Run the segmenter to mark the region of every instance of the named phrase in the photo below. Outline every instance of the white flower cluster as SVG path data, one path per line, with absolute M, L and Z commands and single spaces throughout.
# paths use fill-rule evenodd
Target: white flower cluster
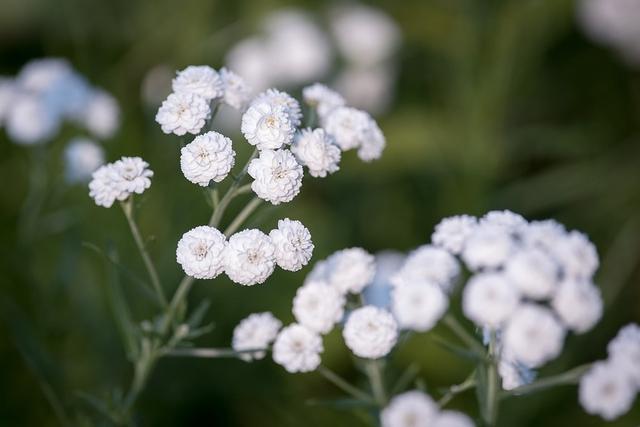
M 112 96 L 98 88 L 94 87 L 65 60 L 57 58 L 44 58 L 29 61 L 14 78 L 0 78 L 0 125 L 4 125 L 9 138 L 18 144 L 29 145 L 43 143 L 54 139 L 65 120 L 88 131 L 94 138 L 109 139 L 119 127 L 120 115 L 118 104 Z
M 596 414 L 609 421 L 614 419 L 629 411 L 640 390 L 640 326 L 636 324 L 629 324 L 621 329 L 618 334 L 608 345 L 608 360 L 594 363 L 587 373 L 581 379 L 579 389 L 579 400 L 584 409 L 591 414 Z
M 248 362 L 252 360 L 258 360 L 264 358 L 265 352 L 270 344 L 275 340 L 278 333 L 283 324 L 269 312 L 255 313 L 242 320 L 236 327 L 233 332 L 232 346 L 233 350 L 240 353 L 240 358 Z
M 213 279 L 223 272 L 234 282 L 247 286 L 264 283 L 278 265 L 288 271 L 297 271 L 309 262 L 314 248 L 308 229 L 299 221 L 286 219 L 278 221 L 278 228 L 271 231 L 269 236 L 258 229 L 247 229 L 233 234 L 227 239 L 218 229 L 208 226 L 199 226 L 185 233 L 177 244 L 176 259 L 187 275 L 199 279 Z
M 153 171 L 148 168 L 149 164 L 139 157 L 123 157 L 115 162 L 104 165 L 97 169 L 92 175 L 92 179 L 89 185 L 90 195 L 98 206 L 107 207 L 111 207 L 116 200 L 123 201 L 133 194 L 141 194 L 150 187 L 153 175 Z
M 382 427 L 475 427 L 473 421 L 466 415 L 458 411 L 446 410 L 441 411 L 438 407 L 437 403 L 427 394 L 418 390 L 412 390 L 395 396 L 381 412 L 380 416 Z

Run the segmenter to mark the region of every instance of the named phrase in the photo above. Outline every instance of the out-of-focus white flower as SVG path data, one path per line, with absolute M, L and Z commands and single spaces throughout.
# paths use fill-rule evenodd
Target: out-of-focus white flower
M 258 104 L 265 103 L 277 106 L 282 106 L 287 114 L 289 121 L 294 128 L 300 126 L 302 118 L 302 113 L 300 105 L 298 101 L 287 93 L 271 88 L 257 96 L 251 103 Z
M 209 118 L 211 113 L 209 104 L 206 99 L 196 94 L 185 92 L 171 93 L 162 104 L 157 113 L 155 119 L 161 126 L 163 132 L 167 134 L 173 133 L 179 136 L 189 133 L 194 134 L 198 134 L 201 130 Z
M 558 222 L 550 219 L 551 220 L 533 221 L 521 232 L 520 237 L 525 246 L 538 248 L 546 251 L 552 253 L 556 243 L 565 236 L 566 230 L 564 226 Z
M 366 112 L 348 107 L 338 107 L 330 112 L 323 121 L 324 128 L 328 133 L 332 135 L 338 146 L 344 151 L 360 147 L 362 143 L 367 131 L 371 124 L 372 119 Z
M 438 285 L 433 283 L 414 282 L 395 287 L 392 292 L 392 311 L 401 329 L 408 329 L 423 332 L 432 329 L 445 312 L 448 306 L 448 299 L 446 295 Z
M 86 107 L 81 114 L 81 121 L 88 131 L 98 138 L 107 139 L 113 136 L 117 130 L 120 124 L 120 110 L 116 99 L 108 93 L 102 90 L 93 90 L 89 98 Z
M 564 278 L 585 279 L 590 279 L 598 268 L 599 264 L 598 255 L 595 246 L 591 243 L 586 235 L 577 231 L 572 231 L 563 238 L 556 242 L 553 252 L 556 258 L 561 265 Z
M 391 400 L 389 404 L 381 411 L 380 416 L 382 427 L 431 427 L 438 416 L 438 409 L 437 405 L 430 396 L 419 390 L 413 390 L 395 396 Z
M 345 106 L 346 102 L 342 95 L 326 86 L 320 83 L 315 83 L 312 85 L 308 86 L 303 89 L 303 98 L 306 104 L 315 108 L 321 120 L 329 114 L 334 108 Z
M 231 71 L 226 68 L 222 68 L 220 71 L 220 76 L 224 86 L 224 102 L 228 105 L 238 110 L 244 110 L 250 100 L 251 88 L 242 77 Z
M 74 183 L 88 180 L 94 171 L 100 167 L 105 161 L 105 154 L 103 148 L 92 140 L 85 138 L 73 138 L 65 148 L 64 154 L 65 164 L 65 175 L 68 182 Z
M 620 330 L 616 337 L 608 344 L 608 352 L 610 360 L 617 365 L 621 366 L 625 371 L 627 376 L 635 383 L 636 387 L 640 390 L 640 327 L 636 324 L 628 324 Z
M 262 284 L 273 272 L 275 268 L 275 247 L 270 238 L 258 229 L 248 229 L 239 232 L 231 236 L 224 251 L 224 267 L 226 275 L 233 281 L 242 285 L 249 286 L 257 284 Z
M 10 139 L 19 144 L 24 145 L 32 145 L 46 142 L 54 137 L 58 131 L 60 126 L 60 118 L 58 113 L 50 108 L 42 101 L 40 97 L 33 95 L 21 94 L 15 98 L 7 115 L 5 126 Z
M 385 251 L 375 254 L 375 274 L 371 283 L 367 285 L 362 294 L 366 304 L 386 309 L 391 309 L 391 298 L 392 288 L 391 279 L 403 265 L 406 257 L 403 253 L 392 251 Z
M 189 66 L 183 70 L 177 72 L 177 76 L 172 80 L 172 88 L 175 93 L 185 93 L 198 95 L 208 101 L 214 100 L 223 97 L 225 92 L 224 84 L 218 72 L 209 66 L 203 65 L 199 66 Z
M 224 269 L 223 255 L 226 244 L 226 238 L 220 231 L 213 227 L 207 226 L 198 226 L 183 234 L 177 246 L 176 255 L 176 260 L 180 264 L 187 275 L 198 279 L 212 279 L 221 274 Z
M 460 272 L 460 267 L 455 257 L 445 250 L 431 245 L 423 245 L 416 249 L 408 255 L 403 266 L 392 278 L 392 283 L 397 286 L 414 283 L 435 283 L 441 287 L 445 292 L 451 291 L 454 282 Z
M 275 247 L 275 257 L 277 265 L 285 270 L 292 271 L 297 271 L 307 264 L 311 258 L 314 247 L 309 230 L 299 221 L 286 218 L 278 221 L 278 228 L 270 231 L 269 235 Z
M 502 228 L 505 232 L 514 234 L 520 232 L 526 228 L 528 224 L 525 218 L 518 214 L 508 210 L 496 210 L 486 213 L 479 221 L 480 225 Z
M 601 416 L 604 420 L 612 421 L 628 411 L 631 407 L 636 396 L 636 389 L 633 384 L 629 379 L 628 374 L 624 366 L 607 361 L 595 363 L 589 371 L 581 378 L 579 388 L 579 401 L 587 413 Z
M 603 302 L 599 289 L 592 283 L 585 281 L 580 281 L 569 279 L 561 283 L 552 301 L 552 307 L 563 322 L 567 327 L 577 333 L 583 333 L 593 328 L 602 316 L 603 308 Z
M 371 66 L 390 59 L 399 44 L 401 36 L 399 28 L 389 15 L 379 9 L 362 5 L 352 5 L 335 10 L 332 15 L 331 24 L 333 33 L 341 52 L 348 61 L 363 66 Z
M 234 45 L 226 55 L 226 64 L 245 79 L 254 89 L 259 90 L 265 89 L 274 82 L 271 53 L 269 50 L 268 41 L 259 36 L 247 38 Z
M 462 252 L 462 258 L 470 269 L 474 271 L 479 270 L 484 268 L 493 269 L 503 266 L 513 253 L 515 249 L 515 243 L 513 237 L 500 226 L 484 224 L 486 225 L 479 225 L 468 238 Z
M 477 218 L 467 215 L 458 215 L 443 219 L 436 225 L 435 230 L 431 237 L 432 243 L 445 249 L 454 254 L 460 254 L 464 247 L 466 240 L 473 232 L 477 224 Z
M 18 75 L 16 81 L 22 90 L 28 91 L 34 93 L 42 93 L 48 90 L 55 85 L 62 79 L 74 72 L 72 67 L 66 60 L 59 58 L 42 58 L 32 60 L 23 66 Z
M 293 302 L 293 313 L 298 323 L 308 328 L 313 331 L 323 334 L 330 332 L 334 325 L 342 319 L 344 313 L 345 297 L 336 289 L 322 282 L 310 282 L 297 289 Z
M 397 324 L 392 315 L 386 310 L 371 306 L 364 306 L 353 311 L 349 316 L 343 330 L 343 335 L 346 345 L 356 356 L 371 359 L 377 359 L 386 356 L 397 342 L 398 332 Z
M 291 143 L 294 137 L 295 129 L 285 106 L 273 103 L 263 102 L 252 103 L 242 117 L 241 130 L 248 142 L 261 150 L 272 149 L 278 149 L 287 144 Z
M 530 298 L 537 299 L 543 299 L 551 297 L 556 289 L 559 278 L 559 271 L 557 263 L 546 253 L 543 250 L 536 248 L 521 250 L 508 260 L 505 266 L 505 273 L 510 282 L 516 285 L 523 295 Z
M 565 334 L 565 330 L 549 309 L 533 304 L 521 304 L 513 314 L 505 327 L 503 336 L 504 350 L 514 358 L 514 360 L 533 368 L 538 367 L 559 355 L 562 349 Z
M 226 178 L 233 167 L 235 163 L 235 153 L 232 146 L 232 142 L 228 137 L 213 131 L 197 136 L 192 142 L 181 148 L 180 166 L 185 177 L 191 182 L 199 185 L 205 187 L 209 185 L 210 181 L 219 182 Z
M 92 175 L 92 179 L 89 185 L 89 194 L 95 201 L 98 206 L 111 207 L 115 200 L 124 201 L 133 193 L 142 194 L 151 184 L 151 178 L 154 172 L 148 169 L 149 164 L 139 157 L 123 157 L 115 162 L 104 165 L 97 169 Z
M 13 103 L 16 92 L 16 86 L 14 80 L 10 78 L 6 77 L 0 76 L 0 127 L 5 119 Z
M 243 352 L 239 357 L 248 362 L 252 360 L 259 360 L 265 357 L 265 351 L 244 352 L 248 350 L 266 350 L 270 344 L 274 341 L 282 325 L 281 321 L 274 317 L 272 313 L 268 312 L 253 313 L 239 323 L 233 331 L 232 347 L 234 351 Z
M 251 187 L 258 197 L 275 205 L 282 203 L 291 201 L 300 191 L 303 175 L 303 168 L 297 161 L 291 151 L 284 149 L 278 150 L 262 150 L 258 158 L 251 161 L 248 168 L 248 173 L 254 180 Z
M 474 427 L 475 425 L 471 419 L 466 415 L 461 412 L 449 410 L 446 410 L 439 413 L 433 424 L 433 427 Z
M 320 355 L 323 351 L 323 347 L 322 340 L 320 335 L 299 324 L 291 324 L 280 331 L 273 346 L 273 360 L 284 367 L 289 373 L 304 372 L 309 372 L 315 370 L 319 365 L 321 361 Z
M 391 63 L 386 63 L 370 67 L 348 67 L 339 73 L 334 83 L 336 88 L 345 98 L 348 104 L 352 106 L 369 112 L 375 115 L 387 111 L 393 100 L 395 91 L 396 71 L 394 67 Z
M 372 118 L 369 122 L 369 126 L 365 129 L 361 144 L 357 152 L 358 157 L 365 162 L 369 162 L 380 158 L 386 145 L 386 140 L 381 130 L 375 121 Z
M 171 93 L 172 81 L 175 75 L 175 71 L 173 67 L 165 64 L 158 64 L 147 70 L 142 81 L 140 92 L 141 98 L 146 106 L 153 109 L 157 108 L 167 97 Z
M 465 316 L 471 320 L 479 326 L 496 329 L 503 325 L 516 309 L 520 301 L 520 295 L 513 283 L 507 280 L 502 273 L 480 273 L 470 278 L 464 289 L 462 305 Z
M 339 164 L 341 157 L 341 150 L 335 143 L 333 137 L 327 133 L 321 127 L 313 130 L 309 129 L 303 129 L 296 135 L 291 150 L 301 164 L 307 167 L 312 177 L 324 177 L 339 170 Z
M 355 247 L 337 251 L 327 258 L 321 277 L 334 287 L 344 294 L 349 293 L 360 293 L 372 280 L 375 273 L 375 258 L 362 248 Z

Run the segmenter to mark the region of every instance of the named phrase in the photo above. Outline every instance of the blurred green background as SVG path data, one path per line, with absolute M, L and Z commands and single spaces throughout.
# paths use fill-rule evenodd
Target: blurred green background
M 313 232 L 317 260 L 342 247 L 361 246 L 373 252 L 391 248 L 405 251 L 428 241 L 434 225 L 444 216 L 458 213 L 481 214 L 492 208 L 509 208 L 531 219 L 554 218 L 589 235 L 599 248 L 602 264 L 597 277 L 608 307 L 602 323 L 586 335 L 569 337 L 563 356 L 543 369 L 543 374 L 605 357 L 607 343 L 621 325 L 640 319 L 640 73 L 624 63 L 615 52 L 593 44 L 576 24 L 575 2 L 564 0 L 391 0 L 370 2 L 391 15 L 401 27 L 403 42 L 397 57 L 397 87 L 392 107 L 378 118 L 389 143 L 382 160 L 364 165 L 351 152 L 344 157 L 340 172 L 325 179 L 306 178 L 302 193 L 292 203 L 265 211 L 250 221 L 268 231 L 281 216 L 299 219 Z M 65 128 L 58 139 L 47 147 L 43 172 L 49 189 L 42 211 L 56 215 L 40 226 L 33 241 L 20 242 L 16 226 L 28 189 L 36 150 L 12 144 L 2 132 L 0 136 L 0 275 L 1 279 L 0 354 L 0 426 L 56 426 L 60 417 L 102 426 L 81 393 L 103 397 L 128 385 L 131 372 L 119 339 L 109 301 L 109 288 L 118 282 L 140 321 L 150 314 L 150 306 L 125 274 L 117 274 L 82 242 L 113 249 L 130 270 L 145 274 L 121 211 L 95 207 L 84 185 L 69 188 L 63 184 L 62 149 L 75 130 Z M 141 81 L 148 70 L 160 63 L 178 70 L 191 63 L 222 67 L 228 45 L 254 32 L 265 14 L 282 7 L 297 7 L 322 15 L 333 2 L 242 0 L 148 0 L 4 0 L 0 5 L 0 74 L 14 75 L 27 60 L 50 55 L 68 58 L 80 72 L 115 95 L 122 107 L 123 127 L 105 146 L 109 162 L 123 155 L 141 155 L 155 172 L 152 188 L 145 193 L 138 216 L 144 234 L 154 237 L 150 249 L 168 291 L 173 291 L 182 274 L 174 260 L 176 242 L 185 230 L 206 221 L 210 213 L 201 192 L 179 174 L 179 139 L 162 134 L 153 120 L 156 111 L 141 102 Z M 316 374 L 290 375 L 269 360 L 249 364 L 235 360 L 175 359 L 162 359 L 138 405 L 136 419 L 141 426 L 209 425 L 214 426 L 351 426 L 365 425 L 348 411 L 307 403 L 308 398 L 332 399 L 341 393 Z M 228 346 L 234 324 L 253 311 L 271 310 L 286 323 L 291 320 L 290 302 L 309 267 L 298 273 L 277 272 L 264 286 L 241 288 L 224 278 L 196 284 L 189 301 L 212 300 L 208 320 L 215 322 L 215 330 L 198 341 L 201 346 Z M 578 407 L 576 387 L 567 386 L 545 394 L 507 401 L 502 408 L 499 426 L 597 426 L 605 424 Z M 470 368 L 424 336 L 412 339 L 389 366 L 393 375 L 413 360 L 419 363 L 420 375 L 431 391 L 464 380 Z M 325 339 L 324 363 L 355 382 L 360 378 L 336 332 Z M 640 424 L 640 402 L 633 410 L 609 426 L 634 427 Z M 451 405 L 477 416 L 473 392 L 455 399 Z M 239 133 L 232 136 L 242 159 L 248 152 Z M 67 414 L 56 415 L 51 400 Z

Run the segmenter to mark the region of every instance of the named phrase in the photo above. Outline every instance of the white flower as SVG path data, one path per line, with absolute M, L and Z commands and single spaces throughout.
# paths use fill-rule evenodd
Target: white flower
M 244 79 L 235 73 L 225 68 L 220 69 L 220 76 L 224 86 L 224 102 L 228 105 L 238 110 L 244 110 L 250 99 L 251 89 Z
M 460 254 L 463 249 L 467 239 L 473 232 L 477 224 L 477 218 L 467 215 L 458 215 L 443 219 L 436 225 L 435 230 L 431 237 L 432 243 L 437 246 L 440 246 L 454 254 Z
M 285 202 L 291 201 L 300 191 L 303 175 L 303 169 L 289 150 L 282 149 L 280 150 L 262 150 L 258 158 L 251 161 L 248 168 L 248 173 L 254 180 L 251 187 L 258 197 L 275 205 Z
M 264 89 L 274 82 L 273 59 L 269 50 L 268 41 L 259 36 L 253 36 L 242 40 L 231 47 L 225 58 L 225 63 L 232 69 L 244 78 L 254 89 L 259 90 Z
M 371 117 L 366 112 L 352 108 L 346 107 L 338 107 L 330 112 L 323 121 L 323 125 L 326 131 L 333 136 L 338 146 L 344 151 L 360 147 L 362 145 L 365 138 L 371 136 L 368 134 L 372 121 Z
M 362 293 L 366 305 L 373 305 L 381 308 L 390 309 L 392 301 L 392 292 L 393 286 L 390 280 L 393 275 L 400 269 L 404 262 L 406 255 L 400 252 L 392 251 L 383 251 L 375 254 L 375 261 L 376 271 L 371 283 L 366 286 Z
M 309 129 L 304 129 L 297 133 L 292 146 L 291 150 L 301 164 L 307 167 L 312 177 L 324 177 L 339 170 L 339 164 L 341 157 L 341 150 L 335 143 L 332 136 L 328 134 L 321 127 L 313 130 Z
M 624 368 L 627 375 L 635 384 L 640 391 L 640 327 L 636 324 L 629 324 L 622 328 L 614 339 L 608 344 L 608 352 L 610 360 L 614 363 Z
M 221 274 L 224 269 L 223 255 L 226 244 L 226 239 L 224 235 L 215 228 L 208 226 L 198 226 L 189 231 L 184 233 L 177 246 L 176 255 L 177 262 L 181 265 L 185 273 L 189 276 L 199 279 L 212 279 Z
M 629 378 L 628 373 L 624 367 L 615 363 L 609 362 L 598 362 L 581 378 L 579 388 L 579 399 L 580 403 L 586 412 L 600 416 L 607 421 L 611 421 L 625 413 L 630 409 L 636 396 L 636 390 Z
M 567 232 L 563 225 L 554 220 L 545 220 L 543 221 L 533 221 L 521 232 L 520 237 L 526 246 L 539 248 L 553 254 L 553 250 L 555 247 L 557 242 L 564 238 Z
M 293 313 L 298 323 L 317 333 L 324 334 L 330 332 L 334 325 L 342 319 L 344 312 L 345 298 L 339 291 L 323 282 L 309 282 L 298 289 L 293 300 Z
M 70 64 L 66 60 L 59 58 L 42 58 L 32 60 L 23 66 L 16 79 L 22 90 L 41 93 L 49 89 L 62 79 L 74 72 Z
M 419 390 L 413 390 L 394 396 L 387 406 L 381 411 L 380 416 L 382 427 L 431 427 L 438 416 L 438 407 L 431 397 Z
M 292 142 L 294 136 L 295 128 L 291 121 L 288 113 L 286 107 L 278 104 L 266 102 L 255 103 L 255 101 L 242 116 L 241 131 L 249 143 L 261 150 L 272 149 L 277 149 Z
M 235 163 L 235 153 L 232 146 L 232 142 L 228 137 L 213 131 L 198 136 L 190 143 L 181 149 L 180 166 L 184 175 L 190 182 L 205 187 L 209 185 L 210 181 L 219 182 L 223 180 L 229 174 Z
M 285 270 L 292 271 L 297 271 L 307 264 L 311 258 L 314 247 L 309 230 L 299 221 L 286 218 L 278 221 L 278 228 L 271 231 L 269 235 L 275 247 L 275 257 L 277 265 Z
M 325 279 L 331 286 L 336 287 L 341 293 L 360 293 L 373 279 L 375 272 L 375 258 L 364 249 L 355 247 L 341 250 L 334 253 L 326 260 Z
M 519 293 L 513 284 L 504 277 L 503 273 L 481 273 L 471 277 L 464 288 L 462 304 L 464 315 L 479 326 L 495 329 L 499 328 L 514 312 L 518 306 L 520 299 Z
M 474 271 L 485 268 L 493 269 L 501 267 L 509 258 L 513 253 L 515 249 L 515 243 L 512 236 L 501 226 L 484 224 L 486 225 L 479 225 L 468 238 L 461 255 L 463 259 L 469 268 Z
M 81 120 L 83 124 L 95 137 L 105 139 L 112 137 L 117 130 L 120 124 L 120 112 L 118 104 L 115 98 L 108 93 L 102 90 L 93 90 L 85 108 L 81 114 Z
M 73 138 L 65 148 L 64 154 L 65 162 L 65 175 L 68 182 L 78 182 L 88 180 L 94 171 L 100 167 L 105 161 L 105 156 L 103 148 L 93 141 L 85 138 Z
M 366 68 L 347 67 L 340 70 L 334 80 L 334 84 L 336 88 L 345 98 L 350 106 L 364 110 L 372 114 L 380 114 L 388 110 L 392 102 L 395 95 L 395 88 L 398 74 L 396 65 L 393 61 Z
M 479 221 L 480 225 L 500 227 L 507 233 L 517 233 L 525 229 L 528 225 L 526 219 L 520 215 L 508 210 L 496 211 L 487 212 Z
M 401 328 L 424 332 L 432 329 L 445 312 L 448 306 L 448 299 L 446 295 L 438 285 L 434 283 L 422 283 L 415 282 L 395 287 L 392 291 L 392 311 Z
M 471 419 L 466 415 L 461 412 L 448 410 L 446 410 L 439 413 L 435 421 L 432 426 L 435 427 L 474 427 L 475 425 Z
M 316 83 L 314 84 L 303 88 L 303 99 L 308 105 L 315 108 L 321 120 L 329 114 L 334 108 L 345 106 L 346 102 L 344 98 L 337 92 L 320 83 Z
M 556 289 L 559 277 L 559 271 L 557 263 L 541 249 L 535 248 L 521 250 L 508 260 L 505 266 L 505 273 L 510 282 L 517 286 L 524 296 L 535 299 L 543 299 L 551 297 Z
M 126 199 L 132 193 L 141 194 L 150 187 L 151 183 L 150 177 L 153 177 L 153 172 L 148 168 L 149 164 L 139 157 L 123 157 L 112 165 L 116 173 L 114 178 L 116 182 L 117 186 L 121 193 L 118 199 L 122 200 Z
M 155 119 L 161 126 L 163 132 L 167 134 L 172 133 L 179 136 L 189 133 L 194 134 L 198 134 L 210 117 L 211 112 L 209 104 L 203 97 L 192 93 L 181 92 L 170 94 L 167 99 L 163 102 L 156 115 Z
M 282 106 L 284 109 L 288 117 L 290 122 L 294 128 L 300 126 L 302 117 L 302 111 L 299 102 L 287 93 L 273 89 L 268 89 L 268 90 L 258 95 L 252 102 L 254 104 L 266 103 L 273 106 Z
M 263 283 L 273 272 L 275 268 L 275 247 L 267 235 L 256 229 L 249 229 L 238 232 L 229 238 L 227 246 L 224 251 L 224 264 L 225 272 L 231 280 L 242 285 L 249 286 Z
M 540 366 L 559 355 L 562 349 L 565 333 L 564 328 L 549 309 L 533 304 L 521 304 L 511 317 L 504 330 L 504 351 L 511 355 L 515 360 L 533 368 Z
M 7 115 L 5 125 L 7 133 L 10 139 L 19 144 L 29 145 L 41 143 L 51 140 L 55 136 L 59 129 L 61 122 L 58 112 L 50 108 L 39 97 L 32 95 L 20 95 L 14 99 L 13 103 Z
M 102 166 L 92 173 L 92 179 L 89 184 L 89 194 L 95 201 L 96 205 L 108 208 L 112 206 L 116 199 L 117 199 L 123 195 L 128 197 L 128 194 L 121 192 L 117 185 L 116 179 L 117 175 L 114 166 L 110 163 Z M 122 200 L 127 199 L 124 196 Z
M 411 252 L 408 256 L 403 266 L 392 278 L 392 283 L 396 286 L 413 283 L 437 283 L 445 292 L 449 292 L 452 288 L 455 280 L 460 272 L 460 267 L 458 262 L 455 257 L 445 250 L 440 248 L 429 245 L 423 245 Z
M 172 80 L 172 88 L 175 93 L 184 93 L 197 95 L 204 98 L 207 102 L 224 96 L 224 85 L 220 76 L 212 67 L 203 65 L 204 66 L 189 66 L 183 70 L 178 72 L 176 77 Z
M 386 310 L 371 306 L 364 306 L 353 311 L 349 316 L 343 330 L 343 335 L 346 345 L 356 356 L 371 359 L 377 359 L 386 356 L 391 350 L 397 342 L 398 332 L 397 324 L 392 315 Z
M 235 352 L 242 352 L 248 350 L 266 350 L 270 343 L 274 341 L 282 325 L 281 321 L 274 317 L 272 313 L 268 312 L 253 313 L 239 323 L 235 328 L 233 332 L 232 347 Z M 248 352 L 240 354 L 240 358 L 248 362 L 255 359 L 258 360 L 265 357 L 265 351 L 257 351 L 255 352 Z
M 376 122 L 372 119 L 370 119 L 369 124 L 364 130 L 364 132 L 360 146 L 357 153 L 358 157 L 363 161 L 368 162 L 380 158 L 386 145 L 386 140 L 382 132 Z
M 319 365 L 321 361 L 320 355 L 323 351 L 323 347 L 322 340 L 320 335 L 299 324 L 291 324 L 280 331 L 273 346 L 273 360 L 284 367 L 289 373 L 304 372 L 309 372 L 315 370 Z
M 561 266 L 563 271 L 564 277 L 568 278 L 583 279 L 590 279 L 598 268 L 599 264 L 598 254 L 595 247 L 584 234 L 576 231 L 572 231 L 563 238 L 556 242 L 553 252 Z
M 599 289 L 593 284 L 589 282 L 569 279 L 561 283 L 552 301 L 552 307 L 567 327 L 577 333 L 583 333 L 593 328 L 602 315 L 603 309 L 603 302 Z

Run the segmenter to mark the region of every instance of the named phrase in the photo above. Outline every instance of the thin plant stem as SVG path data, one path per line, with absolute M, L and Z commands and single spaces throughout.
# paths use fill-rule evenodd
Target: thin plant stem
M 384 407 L 387 401 L 387 397 L 383 379 L 382 370 L 380 364 L 378 360 L 370 360 L 366 362 L 365 368 L 372 390 L 375 400 L 379 407 Z
M 451 331 L 473 351 L 479 354 L 484 354 L 485 350 L 483 346 L 470 334 L 466 330 L 450 312 L 444 316 L 443 320 L 444 324 L 448 326 Z
M 167 332 L 180 305 L 184 300 L 188 294 L 192 285 L 195 280 L 193 277 L 185 275 L 181 281 L 168 307 L 165 315 L 164 322 L 162 329 L 163 334 Z
M 459 384 L 451 386 L 438 402 L 438 406 L 441 408 L 445 406 L 449 403 L 452 398 L 459 394 L 476 386 L 475 370 L 466 380 Z
M 420 370 L 419 366 L 415 363 L 410 364 L 406 370 L 402 373 L 395 383 L 391 389 L 391 395 L 394 395 L 404 390 L 413 380 L 416 376 Z
M 126 201 L 120 203 L 129 225 L 130 229 L 149 275 L 153 286 L 159 300 L 163 306 L 167 306 L 167 301 L 163 291 L 157 271 L 153 263 L 145 245 L 138 227 L 135 221 L 133 213 L 133 197 L 129 197 Z
M 496 424 L 498 412 L 499 394 L 500 387 L 498 373 L 497 370 L 497 339 L 495 331 L 491 331 L 488 351 L 487 366 L 487 373 L 485 407 L 484 413 L 488 425 L 492 426 Z
M 318 372 L 329 381 L 348 394 L 352 396 L 357 399 L 367 402 L 373 403 L 375 401 L 368 394 L 354 386 L 337 374 L 328 368 L 322 365 L 318 366 Z
M 255 197 L 249 202 L 245 206 L 231 223 L 224 231 L 224 235 L 228 237 L 236 231 L 261 203 L 263 201 L 259 198 Z
M 544 390 L 553 387 L 561 385 L 572 385 L 577 384 L 585 373 L 591 368 L 592 364 L 584 364 L 560 374 L 543 378 L 529 384 L 524 385 L 508 391 L 503 392 L 503 397 L 511 397 L 524 395 Z
M 178 349 L 173 349 L 164 354 L 167 356 L 176 357 L 212 358 L 223 358 L 227 357 L 234 358 L 238 358 L 245 354 L 260 352 L 264 353 L 267 349 L 258 349 L 236 350 L 229 348 L 180 348 Z

